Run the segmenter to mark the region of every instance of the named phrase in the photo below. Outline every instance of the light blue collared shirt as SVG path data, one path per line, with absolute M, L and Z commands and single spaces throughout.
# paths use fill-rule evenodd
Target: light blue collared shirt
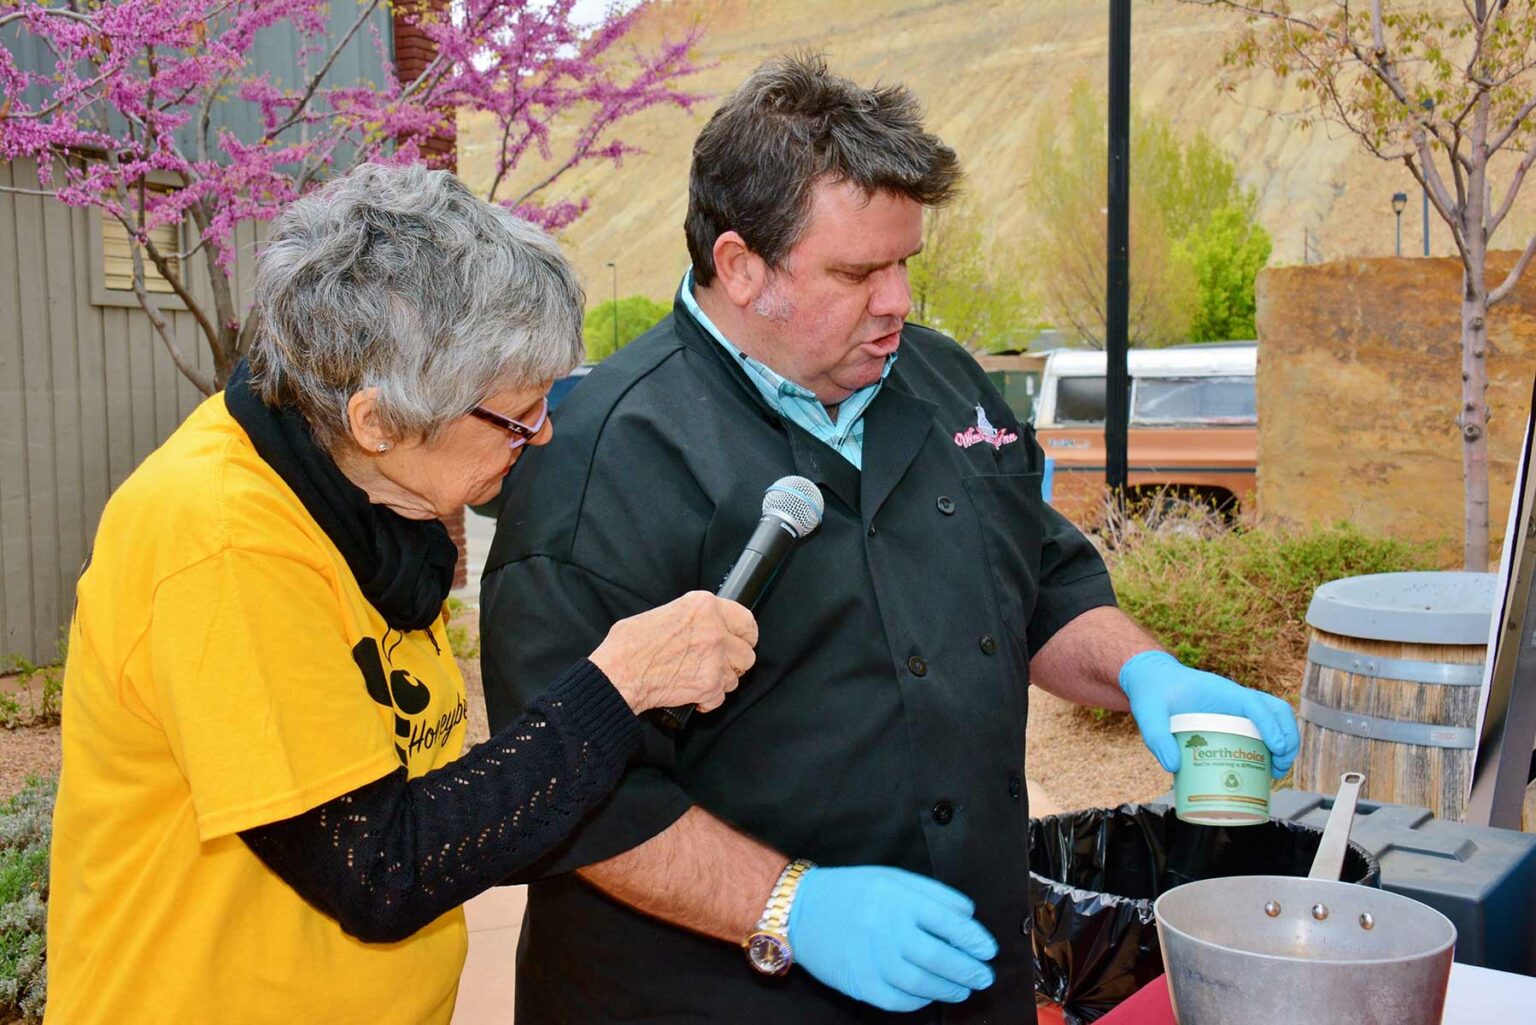
M 774 409 L 832 448 L 856 467 L 861 469 L 864 432 L 863 415 L 881 388 L 897 356 L 894 351 L 886 360 L 880 380 L 853 393 L 839 405 L 839 417 L 834 421 L 821 401 L 808 389 L 785 378 L 766 365 L 749 356 L 725 337 L 698 305 L 693 295 L 693 277 L 691 267 L 685 274 L 680 289 L 682 300 L 689 313 L 727 352 L 744 370 L 766 402 Z

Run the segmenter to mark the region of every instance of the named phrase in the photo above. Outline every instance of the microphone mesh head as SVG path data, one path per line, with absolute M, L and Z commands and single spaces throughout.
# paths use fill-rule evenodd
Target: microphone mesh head
M 814 531 L 821 521 L 824 510 L 824 499 L 817 486 L 810 480 L 801 476 L 786 476 L 776 481 L 766 490 L 762 505 L 762 515 L 773 515 L 781 519 L 793 529 L 797 537 L 802 538 Z

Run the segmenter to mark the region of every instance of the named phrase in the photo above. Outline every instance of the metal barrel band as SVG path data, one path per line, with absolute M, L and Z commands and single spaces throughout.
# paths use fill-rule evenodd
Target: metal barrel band
M 1308 645 L 1308 660 L 1317 665 L 1352 673 L 1404 681 L 1449 686 L 1481 686 L 1484 674 L 1484 663 L 1466 664 L 1441 663 L 1373 656 L 1337 649 L 1315 640 Z
M 1339 710 L 1303 697 L 1300 703 L 1300 718 L 1319 727 L 1361 738 L 1413 745 L 1452 749 L 1473 749 L 1476 741 L 1474 730 L 1469 727 L 1430 724 L 1389 719 Z

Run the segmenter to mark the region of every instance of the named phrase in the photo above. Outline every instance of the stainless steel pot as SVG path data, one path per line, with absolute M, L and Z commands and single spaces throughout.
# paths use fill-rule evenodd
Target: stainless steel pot
M 1438 1025 L 1441 1020 L 1456 935 L 1452 922 L 1430 907 L 1400 895 L 1337 881 L 1362 775 L 1345 774 L 1309 877 L 1253 876 L 1200 880 L 1168 890 L 1153 905 L 1174 1012 L 1180 1025 L 1285 1025 Z

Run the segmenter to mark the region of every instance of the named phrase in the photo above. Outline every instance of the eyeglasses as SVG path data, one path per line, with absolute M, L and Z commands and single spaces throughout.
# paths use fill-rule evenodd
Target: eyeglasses
M 478 404 L 468 411 L 468 415 L 490 424 L 506 432 L 509 436 L 509 446 L 514 449 L 525 444 L 540 433 L 548 420 L 549 412 L 549 405 L 547 395 L 542 403 L 539 415 L 534 423 L 526 424 L 490 410 Z

